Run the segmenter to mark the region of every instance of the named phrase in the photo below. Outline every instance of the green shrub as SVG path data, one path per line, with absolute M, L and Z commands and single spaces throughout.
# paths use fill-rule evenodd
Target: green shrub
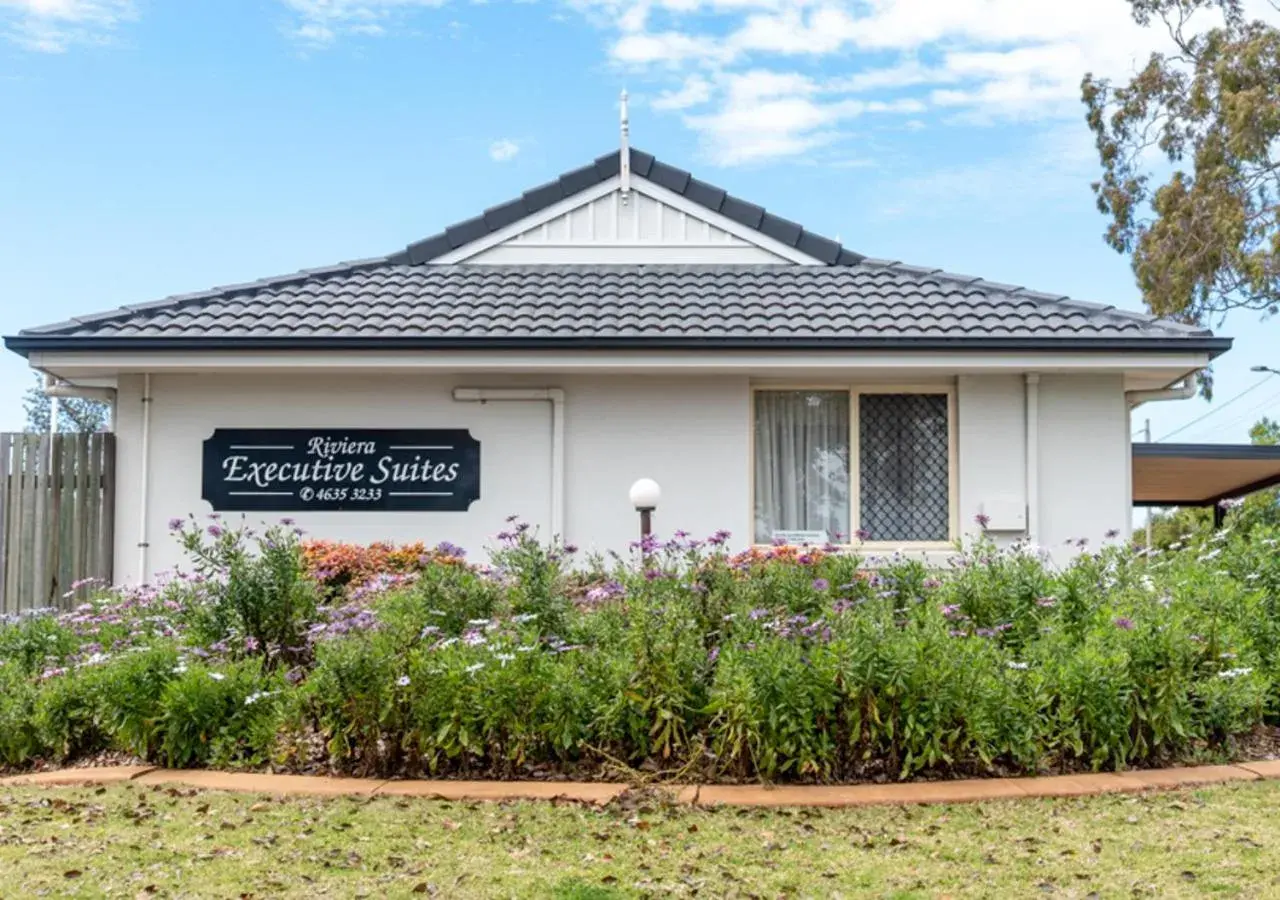
M 316 647 L 315 666 L 303 687 L 302 702 L 294 713 L 312 720 L 326 738 L 329 757 L 339 766 L 361 772 L 375 772 L 389 768 L 392 761 L 400 759 L 400 747 L 394 736 L 400 725 L 400 700 L 397 695 L 398 681 L 405 673 L 397 667 L 400 661 L 388 642 L 377 635 L 357 634 L 348 638 L 327 641 Z M 305 727 L 307 722 L 295 721 L 295 727 Z
M 13 662 L 4 659 L 0 664 L 0 763 L 13 767 L 21 766 L 44 754 L 45 750 L 36 731 L 34 715 L 36 692 L 30 678 Z
M 460 636 L 469 627 L 469 623 L 479 620 L 487 621 L 508 610 L 500 583 L 471 569 L 455 565 L 438 565 L 427 569 L 411 584 L 392 591 L 377 602 L 378 623 L 381 630 L 388 634 L 398 650 L 406 651 L 423 639 L 424 629 L 431 629 L 428 633 L 444 636 Z
M 1199 714 L 1203 729 L 1203 736 L 1215 745 L 1224 743 L 1235 736 L 1247 733 L 1260 718 L 1274 683 L 1263 675 L 1248 669 L 1237 668 L 1225 670 L 1217 676 L 1202 679 L 1193 686 L 1193 700 L 1200 708 Z
M 295 660 L 309 626 L 315 621 L 318 591 L 316 583 L 308 577 L 298 530 L 288 522 L 269 528 L 260 537 L 246 527 L 230 528 L 214 518 L 214 522 L 202 529 L 193 522 L 185 526 L 180 519 L 170 523 L 202 578 L 207 592 L 193 621 L 199 643 L 225 644 L 234 652 L 263 655 L 269 669 Z
M 101 694 L 101 680 L 93 669 L 84 669 L 44 680 L 37 692 L 33 712 L 34 727 L 41 745 L 47 748 L 55 759 L 64 760 L 81 757 L 102 751 L 109 745 L 109 737 L 99 720 L 99 698 Z
M 1115 545 L 1084 553 L 1059 570 L 1033 549 L 978 540 L 958 549 L 954 565 L 938 571 L 899 553 L 868 566 L 855 554 L 827 548 L 760 548 L 729 556 L 721 534 L 704 545 L 685 536 L 642 542 L 631 560 L 597 558 L 574 570 L 569 547 L 540 545 L 528 527 L 512 522 L 487 568 L 469 565 L 456 547 L 413 558 L 384 552 L 356 556 L 365 561 L 396 558 L 397 571 L 370 571 L 368 581 L 334 588 L 335 605 L 320 608 L 293 531 L 282 525 L 259 537 L 215 523 L 203 529 L 177 523 L 198 571 L 159 587 L 111 591 L 72 612 L 0 622 L 0 760 L 11 766 L 116 748 L 168 765 L 314 764 L 318 744 L 332 767 L 360 773 L 526 777 L 530 771 L 597 772 L 627 766 L 685 777 L 813 781 L 1128 767 L 1230 755 L 1253 730 L 1280 717 L 1280 535 L 1264 526 L 1202 535 L 1183 548 L 1150 554 Z M 330 546 L 323 559 L 351 554 Z
M 756 774 L 770 780 L 786 775 L 826 778 L 832 774 L 837 754 L 837 714 L 840 704 L 839 686 L 835 673 L 839 658 L 827 648 L 810 648 L 788 639 L 764 638 L 750 646 L 736 645 L 718 657 L 708 710 L 714 716 L 710 730 L 715 737 L 711 748 L 723 771 L 738 775 Z
M 27 675 L 34 675 L 46 670 L 60 668 L 69 656 L 75 652 L 80 642 L 74 632 L 50 612 L 42 611 L 20 615 L 7 619 L 0 616 L 0 660 Z
M 516 523 L 513 517 L 508 519 L 511 530 L 498 535 L 499 543 L 492 553 L 493 564 L 503 576 L 511 613 L 535 617 L 542 635 L 564 635 L 571 605 L 566 589 L 565 560 L 567 555 L 563 549 L 555 545 L 543 545 L 525 523 Z
M 180 666 L 173 679 L 165 686 L 160 698 L 158 753 L 164 764 L 173 767 L 208 765 L 224 766 L 261 764 L 269 757 L 276 733 L 278 704 L 275 699 L 282 685 L 281 678 L 264 675 L 261 660 L 250 659 L 216 668 L 199 665 Z
M 98 679 L 103 686 L 98 698 L 100 719 L 103 728 L 112 738 L 113 745 L 119 749 L 148 759 L 157 757 L 161 735 L 160 723 L 163 710 L 162 702 L 166 688 L 180 670 L 178 649 L 172 644 L 162 643 L 131 653 L 126 653 L 102 667 Z

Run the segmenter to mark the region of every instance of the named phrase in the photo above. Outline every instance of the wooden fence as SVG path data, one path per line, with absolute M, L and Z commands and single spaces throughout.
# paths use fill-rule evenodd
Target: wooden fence
M 31 608 L 71 607 L 85 595 L 85 588 L 74 591 L 71 585 L 92 577 L 110 583 L 112 577 L 115 443 L 113 434 L 0 434 L 0 614 L 10 614 Z

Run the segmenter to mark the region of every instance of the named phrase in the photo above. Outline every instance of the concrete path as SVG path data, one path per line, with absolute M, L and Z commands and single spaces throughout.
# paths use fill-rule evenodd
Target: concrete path
M 661 785 L 677 803 L 703 807 L 854 807 L 872 805 L 940 804 L 1038 797 L 1076 797 L 1125 792 L 1181 788 L 1229 782 L 1280 779 L 1280 759 L 1229 765 L 1006 779 L 984 779 L 839 786 L 782 785 Z M 209 790 L 275 795 L 364 796 L 402 796 L 465 801 L 557 800 L 603 805 L 632 789 L 626 784 L 530 781 L 389 780 L 163 769 L 156 767 L 137 766 L 70 769 L 0 778 L 0 787 L 28 785 L 61 786 L 99 785 L 128 782 L 146 785 L 178 785 Z

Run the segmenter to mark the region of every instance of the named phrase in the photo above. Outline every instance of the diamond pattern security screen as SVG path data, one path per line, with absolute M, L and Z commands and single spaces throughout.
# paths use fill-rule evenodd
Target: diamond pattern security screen
M 950 538 L 948 400 L 946 394 L 864 394 L 859 397 L 860 526 L 869 541 L 946 541 Z

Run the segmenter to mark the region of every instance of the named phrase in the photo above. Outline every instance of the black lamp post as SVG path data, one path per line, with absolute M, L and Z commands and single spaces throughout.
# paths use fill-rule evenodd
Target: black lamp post
M 1280 375 L 1280 369 L 1275 368 L 1263 365 L 1256 365 L 1250 368 L 1252 372 L 1272 374 L 1273 375 Z
M 661 499 L 661 491 L 659 485 L 651 479 L 643 478 L 636 481 L 631 487 L 629 493 L 629 498 L 633 506 L 640 515 L 640 531 L 642 540 L 650 536 L 652 531 L 652 514 Z

